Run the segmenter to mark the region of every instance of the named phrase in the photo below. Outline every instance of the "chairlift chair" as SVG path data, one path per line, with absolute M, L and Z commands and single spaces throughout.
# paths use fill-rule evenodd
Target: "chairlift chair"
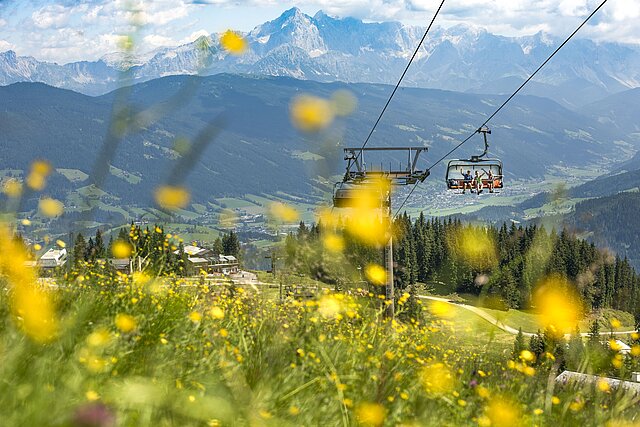
M 488 147 L 487 134 L 491 134 L 490 130 L 485 126 L 477 130 L 478 133 L 483 133 L 485 148 L 483 153 L 477 156 L 473 156 L 469 159 L 453 159 L 448 162 L 445 179 L 448 190 L 464 190 L 465 184 L 463 174 L 468 171 L 474 176 L 476 171 L 482 176 L 481 180 L 483 189 L 503 189 L 503 167 L 502 162 L 498 159 L 484 158 L 488 151 Z M 491 172 L 493 179 L 488 179 L 489 172 Z
M 418 164 L 420 154 L 427 151 L 427 147 L 374 147 L 360 148 L 344 148 L 345 155 L 344 159 L 347 163 L 346 170 L 343 180 L 334 184 L 333 197 L 333 204 L 335 208 L 351 208 L 356 207 L 379 208 L 389 208 L 390 203 L 389 198 L 390 189 L 384 190 L 375 184 L 386 180 L 390 186 L 399 185 L 410 185 L 424 181 L 429 174 L 428 170 L 419 169 Z M 397 168 L 382 169 L 377 170 L 367 166 L 364 161 L 365 151 L 370 155 L 377 152 L 385 158 L 387 153 L 407 153 L 407 163 L 405 167 L 401 165 Z

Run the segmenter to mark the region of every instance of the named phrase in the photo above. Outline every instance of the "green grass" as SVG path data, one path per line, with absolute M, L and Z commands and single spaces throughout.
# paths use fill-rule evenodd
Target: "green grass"
M 217 286 L 173 286 L 167 278 L 159 281 L 169 288 L 115 285 L 90 274 L 86 281 L 48 293 L 57 305 L 58 332 L 47 345 L 28 338 L 38 330 L 21 328 L 9 309 L 11 293 L 0 292 L 0 376 L 0 417 L 6 425 L 71 426 L 87 410 L 113 415 L 121 426 L 168 426 L 247 425 L 276 426 L 317 425 L 337 426 L 362 424 L 363 418 L 375 415 L 376 425 L 428 425 L 477 426 L 477 419 L 485 417 L 497 426 L 507 415 L 516 418 L 518 425 L 603 425 L 639 416 L 635 401 L 621 394 L 596 392 L 590 387 L 549 387 L 550 364 L 537 365 L 530 376 L 509 367 L 508 362 L 514 338 L 460 307 L 453 306 L 444 320 L 427 314 L 418 321 L 384 321 L 380 299 L 363 295 L 322 294 L 314 301 L 278 300 L 279 289 Z M 576 410 L 566 410 L 569 404 L 582 398 L 591 403 Z M 115 320 L 122 313 L 134 317 L 127 327 Z M 548 392 L 559 397 L 560 405 L 545 404 Z M 491 408 L 497 402 L 503 406 L 498 417 Z M 533 415 L 538 408 L 545 408 L 541 415 Z M 400 319 L 404 306 L 398 305 Z M 25 312 L 27 317 L 41 312 Z M 485 398 L 477 391 L 486 389 Z
M 112 175 L 124 180 L 128 183 L 134 185 L 138 184 L 142 181 L 141 177 L 120 169 L 113 166 L 110 166 L 109 170 Z
M 535 313 L 512 309 L 505 311 L 485 308 L 481 307 L 482 310 L 488 313 L 508 326 L 510 326 L 516 329 L 522 328 L 523 332 L 528 332 L 535 333 L 540 327 L 539 321 Z
M 71 182 L 82 182 L 86 180 L 89 176 L 84 172 L 80 170 L 76 169 L 71 169 L 57 168 L 56 171 L 61 174 Z

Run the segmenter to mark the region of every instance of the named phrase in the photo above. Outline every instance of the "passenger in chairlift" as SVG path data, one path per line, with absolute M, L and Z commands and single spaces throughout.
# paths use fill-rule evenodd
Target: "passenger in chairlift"
M 493 174 L 490 169 L 487 173 L 487 178 L 488 182 L 489 192 L 492 193 L 494 192 L 494 179 L 495 179 Z
M 474 186 L 476 190 L 478 195 L 483 192 L 483 186 L 481 178 L 481 175 L 479 175 L 477 169 L 475 172 L 475 175 L 473 179 L 473 186 Z
M 462 174 L 463 178 L 463 190 L 462 194 L 465 194 L 467 186 L 469 188 L 472 193 L 473 193 L 473 177 L 470 170 L 467 170 L 466 174 L 464 173 L 462 169 L 460 169 L 460 173 Z

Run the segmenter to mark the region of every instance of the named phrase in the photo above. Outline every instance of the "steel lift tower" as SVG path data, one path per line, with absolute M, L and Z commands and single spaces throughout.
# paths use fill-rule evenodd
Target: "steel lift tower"
M 383 147 L 359 148 L 344 148 L 344 159 L 346 163 L 346 170 L 343 180 L 335 184 L 333 198 L 334 208 L 349 208 L 361 206 L 364 189 L 369 185 L 382 180 L 390 184 L 388 191 L 378 193 L 379 203 L 372 207 L 380 208 L 388 214 L 390 225 L 393 219 L 392 200 L 392 186 L 400 186 L 413 185 L 419 182 L 423 182 L 429 175 L 429 170 L 417 168 L 421 153 L 428 151 L 426 147 Z M 384 256 L 386 267 L 386 300 L 388 304 L 385 313 L 388 318 L 393 318 L 395 311 L 394 295 L 393 254 L 393 240 L 390 233 L 384 252 Z M 365 153 L 374 154 L 371 152 L 378 152 L 386 158 L 390 157 L 397 158 L 406 156 L 407 161 L 406 166 L 401 163 L 397 168 L 393 168 L 390 163 L 388 168 L 383 167 L 383 162 L 369 167 L 365 161 Z

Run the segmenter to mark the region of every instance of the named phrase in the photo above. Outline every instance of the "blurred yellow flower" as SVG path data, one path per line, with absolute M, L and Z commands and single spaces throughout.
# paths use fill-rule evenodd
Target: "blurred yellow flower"
M 611 389 L 610 384 L 603 378 L 599 378 L 596 384 L 599 391 L 604 392 L 609 392 Z
M 608 343 L 611 350 L 614 351 L 618 352 L 619 351 L 623 348 L 622 347 L 615 339 L 610 339 Z
M 131 245 L 127 242 L 122 240 L 118 240 L 113 243 L 112 248 L 112 254 L 114 258 L 119 259 L 125 259 L 130 257 L 133 249 Z
M 39 201 L 39 210 L 42 215 L 50 218 L 57 217 L 63 214 L 64 210 L 64 206 L 63 203 L 55 199 L 49 198 L 44 198 Z
M 365 267 L 365 276 L 372 284 L 381 286 L 386 284 L 387 278 L 387 274 L 385 268 L 377 264 L 370 264 Z
M 96 348 L 103 347 L 109 344 L 111 340 L 111 335 L 109 331 L 105 329 L 101 328 L 93 332 L 87 336 L 86 341 L 88 346 Z
M 550 276 L 539 284 L 534 293 L 534 304 L 538 312 L 538 319 L 540 323 L 544 328 L 548 328 L 558 334 L 566 333 L 571 331 L 579 321 L 581 317 L 581 308 L 580 299 L 567 281 L 558 276 Z
M 26 334 L 36 341 L 44 343 L 51 341 L 56 338 L 58 331 L 58 324 L 55 314 L 53 301 L 47 293 L 35 287 L 34 282 L 29 283 L 23 283 L 15 287 L 13 298 L 13 307 L 15 315 L 18 317 L 19 325 Z
M 365 402 L 358 405 L 356 409 L 356 417 L 359 424 L 363 426 L 371 426 L 373 427 L 380 426 L 383 424 L 386 417 L 386 412 L 385 408 L 381 405 L 376 403 L 371 403 Z
M 343 304 L 334 296 L 330 295 L 326 295 L 321 298 L 318 303 L 318 312 L 325 318 L 336 318 L 344 309 Z
M 478 386 L 476 389 L 476 393 L 482 398 L 487 398 L 490 396 L 490 392 L 489 391 L 486 387 L 482 386 Z
M 161 186 L 155 190 L 155 200 L 158 206 L 168 210 L 176 210 L 184 208 L 188 205 L 191 197 L 189 192 L 185 187 L 169 186 Z
M 442 394 L 447 393 L 453 390 L 454 382 L 453 376 L 449 368 L 442 363 L 434 363 L 422 369 L 420 373 L 420 381 L 427 392 L 435 394 Z
M 240 55 L 244 53 L 248 48 L 248 44 L 246 40 L 238 33 L 231 30 L 227 30 L 221 37 L 220 40 L 221 46 L 230 53 L 234 55 Z
M 345 244 L 344 239 L 340 236 L 336 234 L 332 233 L 327 233 L 323 238 L 323 244 L 326 249 L 331 252 L 338 253 L 344 250 Z
M 30 220 L 26 219 L 22 219 L 21 222 L 22 225 L 25 226 L 30 226 L 32 224 Z
M 356 110 L 358 101 L 354 94 L 350 91 L 345 89 L 341 89 L 333 93 L 331 97 L 332 106 L 336 116 L 347 116 L 351 114 Z
M 583 409 L 585 402 L 579 396 L 577 399 L 570 403 L 569 408 L 570 410 L 574 412 L 578 412 Z
M 224 318 L 225 316 L 224 312 L 220 307 L 216 306 L 213 306 L 209 311 L 210 316 L 214 319 L 215 319 L 219 320 Z
M 132 332 L 136 329 L 137 325 L 136 319 L 132 316 L 124 313 L 116 314 L 115 321 L 115 325 L 120 331 L 124 333 L 128 333 Z
M 14 179 L 9 179 L 4 182 L 3 187 L 3 193 L 7 195 L 8 197 L 15 198 L 19 197 L 22 193 L 22 184 L 18 180 Z
M 238 218 L 236 214 L 233 210 L 229 209 L 223 209 L 219 215 L 219 225 L 224 228 L 234 228 L 237 222 Z
M 92 390 L 90 390 L 85 393 L 87 400 L 91 401 L 95 401 L 100 399 L 100 397 L 98 393 Z
M 447 243 L 451 254 L 475 268 L 482 269 L 486 269 L 495 265 L 498 259 L 497 254 L 497 244 L 487 230 L 473 226 L 468 226 L 459 229 L 448 238 Z
M 379 246 L 387 244 L 391 235 L 391 222 L 387 216 L 382 216 L 374 209 L 353 209 L 350 215 L 346 230 L 351 235 L 365 244 L 373 246 Z
M 617 329 L 621 327 L 622 325 L 620 321 L 617 319 L 613 318 L 611 319 L 610 320 L 610 324 L 612 328 Z
M 332 231 L 336 228 L 339 223 L 339 216 L 330 209 L 326 208 L 322 208 L 317 211 L 318 223 L 325 229 Z
M 202 319 L 202 314 L 196 311 L 194 311 L 189 314 L 189 319 L 194 323 L 199 323 Z
M 431 301 L 429 305 L 429 309 L 431 313 L 435 316 L 442 318 L 449 318 L 453 317 L 454 313 L 453 307 L 450 303 L 443 301 Z
M 485 409 L 486 414 L 490 421 L 492 427 L 513 427 L 521 424 L 521 416 L 518 408 L 515 403 L 503 397 L 499 397 L 492 400 Z
M 522 360 L 529 362 L 531 362 L 535 360 L 535 354 L 528 350 L 524 350 L 520 353 L 519 358 Z
M 56 245 L 60 247 L 60 248 L 64 248 L 66 247 L 66 243 L 63 241 L 59 239 L 57 240 L 56 241 Z
M 273 202 L 270 206 L 270 211 L 273 216 L 276 219 L 283 222 L 294 222 L 299 219 L 299 215 L 298 211 L 294 208 L 286 204 L 279 202 Z
M 309 95 L 301 95 L 293 99 L 290 110 L 291 112 L 291 119 L 294 125 L 299 129 L 306 132 L 316 132 L 324 129 L 330 125 L 333 121 L 335 113 L 331 102 L 321 98 Z
M 46 178 L 48 177 L 52 170 L 50 163 L 41 160 L 39 161 L 35 161 L 31 166 L 31 170 L 29 174 L 26 179 L 26 183 L 28 187 L 35 191 L 39 191 L 43 190 L 46 185 Z

